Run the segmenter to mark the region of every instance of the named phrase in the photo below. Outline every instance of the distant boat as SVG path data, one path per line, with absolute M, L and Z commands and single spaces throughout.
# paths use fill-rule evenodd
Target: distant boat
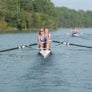
M 75 26 L 74 29 L 73 27 L 71 33 L 72 31 L 72 37 L 76 37 L 79 36 L 79 33 L 77 29 L 76 28 Z
M 72 37 L 78 37 L 79 35 L 79 33 L 72 33 Z

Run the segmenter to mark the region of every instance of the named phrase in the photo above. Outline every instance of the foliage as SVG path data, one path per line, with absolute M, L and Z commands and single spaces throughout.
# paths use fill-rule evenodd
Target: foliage
M 0 24 L 0 29 L 1 29 L 5 30 L 7 27 L 7 23 L 5 21 L 1 21 Z
M 69 9 L 65 7 L 57 7 L 58 13 L 58 18 L 59 24 L 58 22 L 59 27 L 70 27 L 74 26 L 81 27 L 92 27 L 92 20 L 91 22 L 92 18 L 92 11 L 85 11 L 81 10 L 77 11 L 70 9 Z
M 0 29 L 13 28 L 17 29 L 17 31 L 21 31 L 20 32 L 24 30 L 27 31 L 25 30 L 36 28 L 40 28 L 45 26 L 50 28 L 65 27 L 70 27 L 74 26 L 81 27 L 92 27 L 92 11 L 86 11 L 80 10 L 78 11 L 64 7 L 55 7 L 53 3 L 52 4 L 51 0 L 0 0 Z

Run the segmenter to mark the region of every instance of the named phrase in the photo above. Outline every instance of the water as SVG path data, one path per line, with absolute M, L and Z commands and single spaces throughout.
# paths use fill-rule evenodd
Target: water
M 58 44 L 54 43 L 52 43 L 52 55 L 45 59 L 37 54 L 39 52 L 36 50 L 32 50 L 31 48 L 27 48 L 20 50 L 21 49 L 8 52 L 0 53 L 0 92 L 92 92 L 92 49 L 82 47 L 70 46 L 72 45 L 66 46 L 62 45 L 54 46 Z M 62 41 L 66 41 L 77 44 L 82 45 L 92 46 L 92 29 L 79 29 L 80 33 L 80 36 L 78 37 L 71 37 L 70 30 L 71 29 L 58 29 L 57 31 L 50 33 L 52 34 L 52 38 L 53 40 Z M 29 44 L 37 42 L 36 39 L 37 33 L 29 33 L 24 34 L 6 34 L 0 35 L 0 50 L 10 48 L 16 47 L 20 45 L 29 45 Z M 37 46 L 33 47 L 36 48 L 37 48 Z

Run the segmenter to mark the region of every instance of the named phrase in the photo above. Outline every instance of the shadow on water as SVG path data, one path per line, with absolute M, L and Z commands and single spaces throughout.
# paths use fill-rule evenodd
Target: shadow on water
M 37 56 L 36 60 L 39 62 L 41 63 L 39 64 L 46 65 L 44 64 L 48 64 L 52 62 L 53 62 L 54 57 L 54 53 L 52 53 L 46 58 L 45 58 L 39 54 L 37 54 Z

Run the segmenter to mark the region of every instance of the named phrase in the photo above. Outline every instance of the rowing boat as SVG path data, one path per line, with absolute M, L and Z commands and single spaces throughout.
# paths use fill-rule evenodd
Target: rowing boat
M 26 45 L 22 45 L 15 47 L 7 49 L 1 50 L 0 49 L 0 53 L 3 52 L 11 51 L 19 49 L 24 49 L 25 47 L 30 48 L 34 50 L 38 50 L 38 49 L 33 48 L 32 46 L 39 45 L 37 43 L 33 43 L 33 44 Z M 65 42 L 55 41 L 57 40 L 52 40 L 52 42 L 57 43 L 59 44 L 55 46 L 57 46 L 63 44 L 64 45 L 68 45 L 81 47 L 90 48 L 92 49 L 92 46 L 88 46 L 84 45 L 76 44 L 64 41 Z M 49 56 L 51 54 L 52 54 L 51 50 L 47 50 L 46 48 L 42 49 L 39 49 L 39 50 L 39 54 L 43 56 L 45 58 Z
M 51 54 L 51 50 L 41 50 L 40 49 L 39 54 L 45 58 L 46 58 Z

